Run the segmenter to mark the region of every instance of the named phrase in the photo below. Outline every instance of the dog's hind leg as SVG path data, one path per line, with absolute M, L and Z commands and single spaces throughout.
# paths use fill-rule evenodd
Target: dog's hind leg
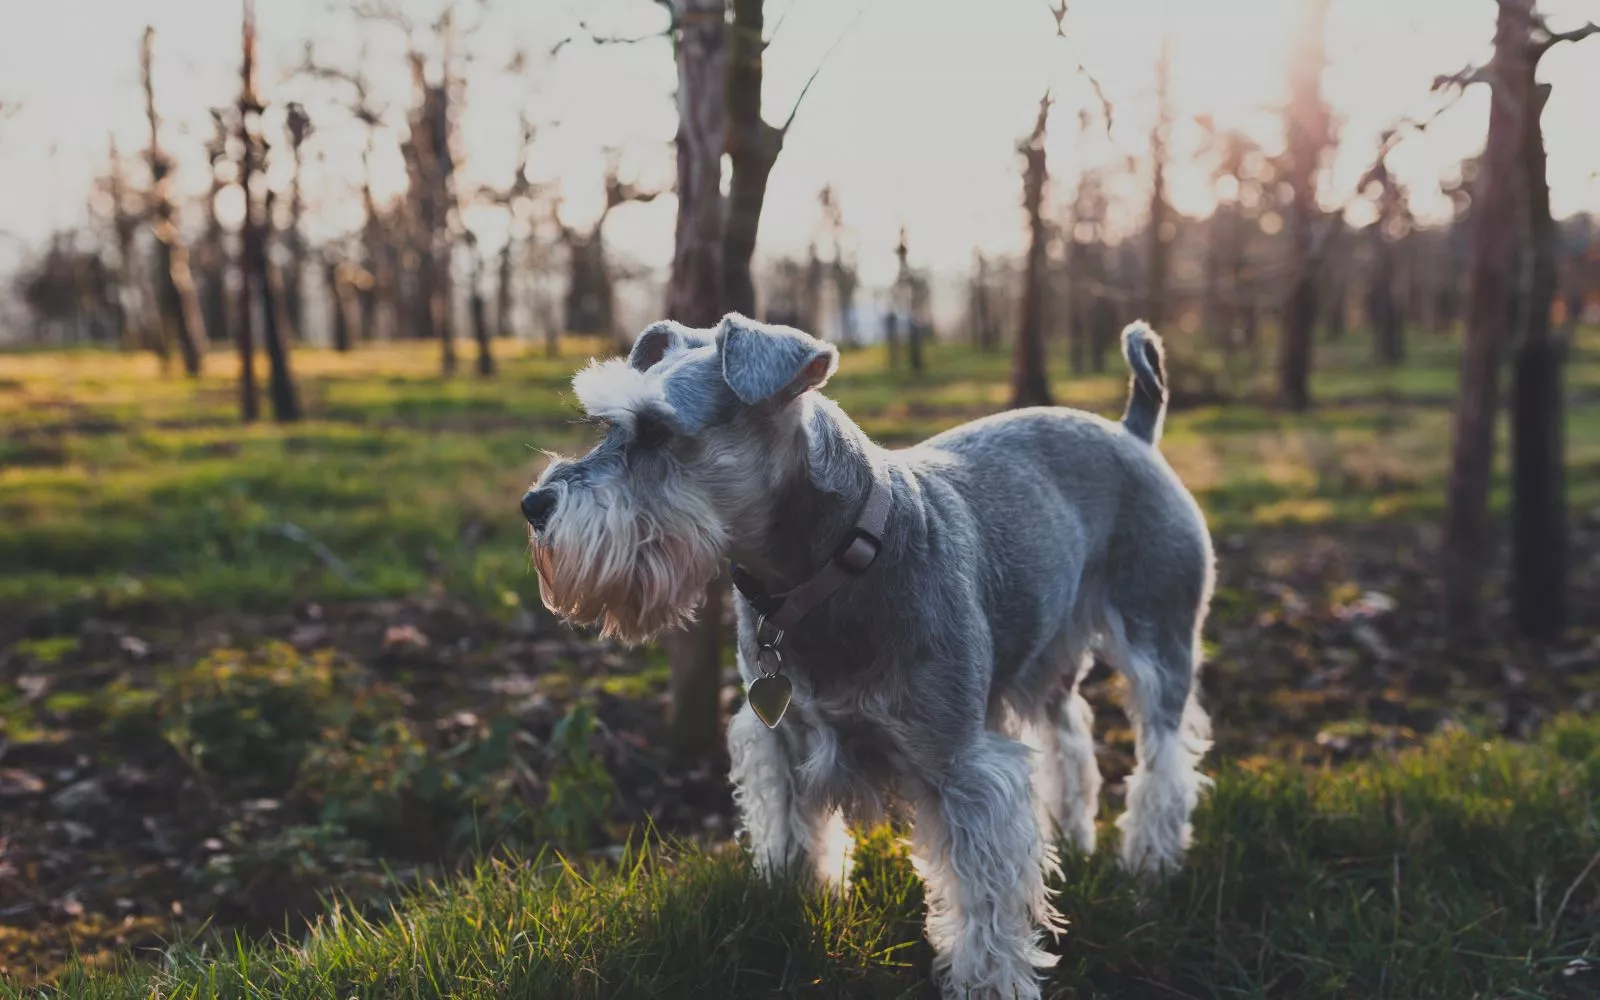
M 1058 919 L 1048 899 L 1043 870 L 1053 864 L 1053 856 L 1040 837 L 1030 799 L 1027 748 L 999 733 L 981 732 L 972 743 L 950 754 L 936 772 L 919 775 L 913 839 L 913 861 L 926 884 L 927 907 L 926 933 L 935 951 L 935 970 L 947 997 L 980 1000 L 1030 1000 L 1040 995 L 1035 970 L 1054 964 L 1055 958 L 1042 949 L 1037 925 L 1056 929 Z
M 1136 766 L 1127 783 L 1127 809 L 1116 823 L 1121 832 L 1120 858 L 1125 869 L 1152 878 L 1180 868 L 1191 835 L 1190 817 L 1208 780 L 1197 769 L 1209 745 L 1209 721 L 1196 700 L 1199 642 L 1192 616 L 1179 616 L 1153 624 L 1131 619 L 1121 623 L 1104 651 L 1128 685 L 1127 711 L 1134 725 L 1136 740 Z
M 798 775 L 803 752 L 796 724 L 787 721 L 788 730 L 769 730 L 746 704 L 730 720 L 728 738 L 735 803 L 758 870 L 769 877 L 790 870 L 815 878 L 822 884 L 842 887 L 848 881 L 851 841 L 840 810 L 820 804 L 802 791 Z
M 1079 691 L 1079 682 L 1092 662 L 1087 654 L 1075 649 L 1068 653 L 1069 663 L 1050 686 L 1040 711 L 1027 719 L 1023 739 L 1034 749 L 1033 780 L 1041 827 L 1047 833 L 1053 825 L 1063 838 L 1084 854 L 1093 854 L 1096 842 L 1096 820 L 1102 779 L 1095 756 L 1092 710 Z

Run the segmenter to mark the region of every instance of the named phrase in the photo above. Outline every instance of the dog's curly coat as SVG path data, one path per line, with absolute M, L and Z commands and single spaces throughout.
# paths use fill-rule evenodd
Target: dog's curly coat
M 1056 857 L 1045 834 L 1053 824 L 1076 850 L 1093 851 L 1100 778 L 1094 755 L 1091 712 L 1076 685 L 1095 652 L 1125 678 L 1138 760 L 1119 825 L 1124 866 L 1151 877 L 1179 866 L 1189 837 L 1189 816 L 1205 783 L 1196 766 L 1208 746 L 1207 719 L 1195 700 L 1200 631 L 1213 584 L 1213 555 L 1201 512 L 1157 450 L 1166 397 L 1160 340 L 1141 323 L 1124 331 L 1124 353 L 1135 376 L 1122 424 L 1061 407 L 1021 410 L 964 424 L 905 451 L 879 448 L 832 402 L 815 391 L 837 367 L 835 348 L 799 332 L 731 315 L 710 332 L 661 322 L 643 332 L 628 360 L 593 364 L 573 381 L 588 414 L 611 423 L 604 441 L 580 461 L 552 461 L 535 488 L 556 503 L 533 543 L 544 601 L 560 614 L 635 641 L 687 619 L 724 559 L 733 558 L 777 593 L 808 578 L 848 532 L 875 475 L 892 485 L 893 505 L 878 561 L 791 628 L 783 647 L 795 702 L 780 727 L 769 731 L 746 706 L 731 721 L 728 738 L 742 827 L 763 871 L 799 870 L 838 885 L 847 875 L 849 840 L 842 820 L 871 820 L 891 790 L 914 805 L 913 857 L 927 887 L 927 932 L 946 994 L 961 997 L 1038 997 L 1037 970 L 1053 963 L 1040 932 L 1059 928 L 1044 880 Z M 739 661 L 747 684 L 755 677 L 755 614 L 739 600 Z

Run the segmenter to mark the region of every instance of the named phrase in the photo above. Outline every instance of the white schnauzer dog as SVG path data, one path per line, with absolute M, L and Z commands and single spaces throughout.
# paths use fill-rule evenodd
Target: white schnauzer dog
M 731 558 L 738 587 L 738 660 L 748 699 L 729 724 L 728 741 L 742 827 L 762 872 L 793 870 L 842 886 L 850 843 L 844 821 L 873 821 L 891 794 L 913 806 L 912 858 L 927 887 L 927 934 L 945 995 L 966 998 L 1038 998 L 1038 970 L 1053 964 L 1041 934 L 1061 928 L 1045 882 L 1056 863 L 1052 826 L 1080 851 L 1094 850 L 1100 785 L 1089 708 L 1077 685 L 1097 652 L 1124 678 L 1138 746 L 1121 828 L 1120 860 L 1128 870 L 1153 879 L 1180 866 L 1204 779 L 1196 769 L 1208 746 L 1208 720 L 1196 701 L 1199 635 L 1213 586 L 1213 553 L 1201 510 L 1156 449 L 1168 398 L 1161 340 L 1140 322 L 1122 333 L 1132 392 L 1121 424 L 1067 408 L 1024 409 L 969 422 L 902 451 L 878 447 L 820 388 L 837 369 L 836 348 L 795 329 L 759 324 L 733 313 L 712 331 L 659 322 L 641 333 L 628 359 L 592 363 L 572 380 L 587 415 L 609 427 L 601 442 L 581 460 L 554 459 L 522 501 L 544 603 L 557 614 L 633 643 L 690 620 L 705 589 Z

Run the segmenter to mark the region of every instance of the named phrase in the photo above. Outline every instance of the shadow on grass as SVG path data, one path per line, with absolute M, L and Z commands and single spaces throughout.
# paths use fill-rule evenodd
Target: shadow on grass
M 1186 870 L 1145 897 L 1119 872 L 1108 852 L 1066 858 L 1057 900 L 1070 930 L 1053 948 L 1063 956 L 1049 983 L 1061 996 L 1194 996 L 1439 998 L 1562 995 L 1563 984 L 1586 988 L 1571 962 L 1600 948 L 1600 880 L 1590 881 L 1598 838 L 1593 804 L 1600 793 L 1600 720 L 1553 721 L 1531 745 L 1486 740 L 1462 730 L 1434 737 L 1422 750 L 1314 773 L 1281 763 L 1226 766 L 1196 817 L 1195 842 Z M 485 863 L 472 878 L 418 889 L 387 918 L 370 921 L 336 909 L 304 938 L 215 950 L 193 945 L 175 948 L 160 967 L 135 967 L 108 974 L 71 969 L 40 995 L 112 1000 L 139 997 L 679 997 L 929 997 L 927 946 L 920 941 L 920 891 L 897 839 L 880 829 L 859 848 L 853 892 L 844 899 L 759 880 L 739 853 L 653 845 L 613 865 Z

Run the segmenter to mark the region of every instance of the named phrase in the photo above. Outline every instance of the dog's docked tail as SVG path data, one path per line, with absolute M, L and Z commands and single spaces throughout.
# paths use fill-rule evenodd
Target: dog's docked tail
M 1122 423 L 1128 432 L 1153 445 L 1159 440 L 1167 406 L 1168 394 L 1162 340 L 1144 321 L 1140 320 L 1127 325 L 1122 334 L 1123 354 L 1132 374 L 1129 397 Z

